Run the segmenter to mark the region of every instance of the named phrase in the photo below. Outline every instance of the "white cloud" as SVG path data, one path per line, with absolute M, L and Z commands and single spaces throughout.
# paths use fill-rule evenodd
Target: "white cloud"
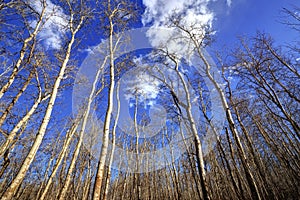
M 202 39 L 205 32 L 203 26 L 211 27 L 214 17 L 214 13 L 209 10 L 208 6 L 210 2 L 215 0 L 179 0 L 175 1 L 171 0 L 143 0 L 143 2 L 146 7 L 145 12 L 143 15 L 142 21 L 145 26 L 151 24 L 148 34 L 149 39 L 153 47 L 160 48 L 167 48 L 168 52 L 176 54 L 179 58 L 190 54 L 191 46 L 191 42 L 187 34 L 183 32 L 170 27 L 170 16 L 176 16 L 176 18 L 181 18 L 180 25 L 189 30 L 192 34 L 197 35 L 198 39 Z
M 152 77 L 150 75 L 139 70 L 136 70 L 134 74 L 131 74 L 131 79 L 126 81 L 126 89 L 125 96 L 126 100 L 135 99 L 135 95 L 138 95 L 138 99 L 142 102 L 146 102 L 146 105 L 153 105 L 153 100 L 158 96 L 159 90 L 159 85 L 160 85 L 159 81 Z
M 232 3 L 232 0 L 227 0 L 226 3 L 227 1 L 227 6 L 230 7 L 231 7 Z
M 211 24 L 213 17 L 213 13 L 208 9 L 208 5 L 211 0 L 179 0 L 175 1 L 171 0 L 143 0 L 143 2 L 146 7 L 145 12 L 143 16 L 142 21 L 144 25 L 152 22 L 154 26 L 158 27 L 159 26 L 167 26 L 169 23 L 169 17 L 174 14 L 177 16 L 180 16 L 187 26 L 197 24 Z
M 124 84 L 125 86 L 125 92 L 124 90 L 125 99 L 128 101 L 136 98 L 136 94 L 138 97 L 139 102 L 144 102 L 145 106 L 152 106 L 155 104 L 155 100 L 158 96 L 159 92 L 160 81 L 148 74 L 147 67 L 140 62 L 142 58 L 138 58 L 134 60 L 139 66 L 139 67 L 134 70 L 130 71 L 126 76 L 129 76 L 128 78 L 126 77 Z
M 46 9 L 43 23 L 44 23 L 38 35 L 38 40 L 39 38 L 47 49 L 51 48 L 52 49 L 60 49 L 62 45 L 62 39 L 64 34 L 66 30 L 65 29 L 68 24 L 68 17 L 65 13 L 64 15 L 63 9 L 59 6 L 52 3 L 51 0 L 46 0 Z M 30 2 L 32 6 L 37 12 L 41 13 L 43 6 L 41 2 L 42 1 L 33 0 Z M 33 28 L 37 22 L 35 19 L 31 24 Z
M 213 14 L 208 8 L 208 4 L 213 0 L 179 0 L 175 1 L 171 0 L 143 0 L 143 2 L 146 7 L 145 12 L 143 16 L 142 21 L 144 25 L 152 22 L 154 26 L 158 27 L 159 25 L 163 27 L 169 25 L 169 17 L 175 13 L 175 15 L 182 17 L 182 21 L 184 21 L 187 26 L 197 24 L 211 24 L 213 18 Z
M 99 46 L 90 46 L 84 49 L 79 49 L 79 52 L 81 52 L 89 54 L 95 54 L 96 50 L 97 52 L 97 47 Z

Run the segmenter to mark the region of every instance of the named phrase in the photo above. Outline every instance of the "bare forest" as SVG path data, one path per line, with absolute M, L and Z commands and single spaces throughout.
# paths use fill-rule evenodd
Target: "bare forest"
M 134 29 L 140 31 L 143 8 L 138 1 L 122 0 L 85 1 L 81 0 L 0 0 L 0 200 L 16 199 L 25 200 L 37 199 L 50 200 L 62 199 L 143 200 L 227 200 L 297 200 L 300 195 L 300 54 L 299 40 L 289 44 L 280 44 L 273 39 L 271 34 L 260 32 L 250 37 L 238 37 L 233 48 L 207 50 L 214 41 L 215 33 L 212 27 L 204 23 L 188 24 L 182 13 L 175 12 L 163 21 L 168 34 L 161 34 L 149 28 L 146 35 L 152 38 L 168 36 L 165 40 L 146 52 L 132 51 L 144 41 L 136 37 L 130 38 L 127 33 Z M 282 16 L 278 22 L 288 27 L 290 31 L 300 33 L 300 8 L 291 6 L 280 10 Z M 91 40 L 101 44 L 92 48 Z M 129 105 L 124 108 L 125 101 Z

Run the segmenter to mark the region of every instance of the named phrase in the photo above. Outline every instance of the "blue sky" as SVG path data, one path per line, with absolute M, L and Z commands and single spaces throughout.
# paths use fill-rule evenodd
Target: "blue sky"
M 241 35 L 250 36 L 250 37 L 255 35 L 256 31 L 259 31 L 271 34 L 272 37 L 274 37 L 275 41 L 280 44 L 284 44 L 292 41 L 299 40 L 299 34 L 292 30 L 285 25 L 280 23 L 279 21 L 282 20 L 282 15 L 281 11 L 283 7 L 288 8 L 292 8 L 292 6 L 300 6 L 300 0 L 233 0 L 230 7 L 226 9 L 221 7 L 220 3 L 222 2 L 218 1 L 214 4 L 220 4 L 214 6 L 216 10 L 216 19 L 214 22 L 214 26 L 217 31 L 217 40 L 215 45 L 220 46 L 224 45 L 230 46 L 237 42 L 236 37 Z
M 211 23 L 216 31 L 216 40 L 212 47 L 213 50 L 221 51 L 224 45 L 230 48 L 235 46 L 234 44 L 238 43 L 237 36 L 245 35 L 246 36 L 255 36 L 256 31 L 262 31 L 271 34 L 277 42 L 282 44 L 297 40 L 297 33 L 293 31 L 285 25 L 279 23 L 281 13 L 280 10 L 284 7 L 291 8 L 293 4 L 300 6 L 299 0 L 134 0 L 143 3 L 146 12 L 141 19 L 144 23 L 151 22 L 160 26 L 164 26 L 166 22 L 161 16 L 166 16 L 172 12 L 172 10 L 178 7 L 181 13 L 189 13 L 191 17 L 186 17 L 186 21 L 196 22 L 201 21 Z M 61 19 L 65 16 L 59 8 L 56 12 L 56 16 L 55 21 L 59 21 L 60 23 L 54 25 L 50 21 L 42 35 L 52 36 L 47 38 L 45 44 L 46 45 L 48 40 L 53 41 L 55 39 L 60 40 L 60 35 L 56 34 L 54 39 L 52 28 L 56 30 L 58 25 L 63 24 Z M 97 45 L 100 41 L 101 36 L 93 35 L 88 35 L 89 37 L 85 44 L 81 47 L 85 48 L 91 45 L 91 47 Z M 40 5 L 35 4 L 36 8 L 38 9 Z M 53 4 L 50 4 L 50 11 Z M 88 52 L 86 48 L 82 50 Z M 66 99 L 70 102 L 70 97 Z M 204 13 L 205 17 L 200 16 Z M 48 48 L 54 48 L 53 45 Z M 71 107 L 70 103 L 67 104 Z
M 297 40 L 299 37 L 295 31 L 293 31 L 285 25 L 279 23 L 282 16 L 280 12 L 283 7 L 292 8 L 293 5 L 300 6 L 300 0 L 131 0 L 143 6 L 145 12 L 140 18 L 146 26 L 157 25 L 161 27 L 165 26 L 169 22 L 163 18 L 166 18 L 175 10 L 177 10 L 177 14 L 181 15 L 186 22 L 195 23 L 209 23 L 216 31 L 216 42 L 212 45 L 219 49 L 224 45 L 231 46 L 237 42 L 237 36 L 245 35 L 246 36 L 254 36 L 256 31 L 260 31 L 271 34 L 278 43 L 285 43 Z M 62 40 L 60 29 L 66 22 L 64 21 L 66 17 L 61 8 L 55 6 L 55 15 L 46 24 L 43 30 L 39 35 L 40 39 L 44 39 L 44 43 L 47 48 L 58 49 L 60 46 L 60 40 Z M 88 39 L 85 43 L 92 46 L 97 45 L 100 41 L 101 36 L 97 35 L 93 31 L 93 35 L 88 34 Z M 52 3 L 53 0 L 48 0 L 48 15 L 53 12 L 55 4 Z M 33 1 L 33 7 L 40 12 L 41 8 L 39 1 Z M 37 22 L 33 21 L 32 26 Z
M 167 23 L 163 18 L 171 14 L 173 9 L 178 9 L 183 12 L 190 11 L 195 14 L 195 18 L 199 17 L 199 20 L 193 20 L 197 22 L 202 20 L 200 15 L 196 8 L 203 8 L 208 17 L 204 21 L 210 23 L 216 32 L 215 39 L 216 39 L 212 46 L 214 50 L 218 50 L 222 49 L 224 45 L 230 48 L 231 47 L 238 43 L 237 36 L 243 36 L 250 37 L 255 36 L 256 32 L 258 31 L 270 34 L 278 44 L 286 44 L 293 41 L 299 40 L 300 36 L 285 25 L 280 23 L 282 19 L 283 13 L 281 12 L 283 7 L 288 8 L 292 8 L 292 6 L 300 6 L 300 0 L 132 0 L 143 6 L 145 12 L 143 16 L 139 16 L 139 19 L 144 22 L 146 21 L 151 23 L 145 24 L 145 26 L 150 26 L 156 23 L 156 25 L 163 26 Z M 98 45 L 102 37 L 94 34 L 97 32 L 91 32 L 87 41 L 85 41 L 86 45 L 91 46 Z M 213 17 L 210 16 L 211 13 Z
M 163 27 L 168 25 L 168 20 L 165 19 L 176 10 L 177 14 L 181 15 L 187 24 L 202 23 L 209 23 L 216 31 L 215 37 L 216 41 L 212 46 L 212 50 L 222 51 L 224 45 L 231 49 L 238 43 L 237 36 L 244 36 L 253 37 L 259 31 L 271 34 L 278 43 L 283 44 L 293 41 L 297 39 L 297 33 L 293 31 L 285 25 L 279 22 L 282 16 L 281 11 L 283 7 L 290 8 L 294 5 L 299 5 L 299 0 L 244 0 L 134 0 L 143 5 L 144 13 L 139 19 L 148 27 L 155 26 Z M 155 32 L 153 37 L 149 39 L 155 42 L 156 41 L 167 41 L 162 34 Z M 88 45 L 96 46 L 99 41 L 99 37 L 93 36 L 90 41 L 94 41 Z M 176 45 L 175 52 L 184 48 L 179 48 Z

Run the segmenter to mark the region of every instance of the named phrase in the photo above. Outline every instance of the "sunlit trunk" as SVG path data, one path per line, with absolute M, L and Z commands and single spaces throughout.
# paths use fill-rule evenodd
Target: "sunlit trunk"
M 83 18 L 81 18 L 81 23 L 77 26 L 75 30 L 71 30 L 72 35 L 66 51 L 66 54 L 60 69 L 58 76 L 55 81 L 48 105 L 41 125 L 38 131 L 38 133 L 30 150 L 22 164 L 21 167 L 16 176 L 12 181 L 10 185 L 7 189 L 3 195 L 1 199 L 4 200 L 8 199 L 7 200 L 11 199 L 14 195 L 17 189 L 21 184 L 31 164 L 32 163 L 45 135 L 48 124 L 50 120 L 53 109 L 58 92 L 58 89 L 65 73 L 66 67 L 67 69 L 67 64 L 70 58 L 71 50 L 75 40 L 75 36 L 76 34 L 79 30 L 82 24 L 83 20 Z M 73 24 L 73 16 L 71 16 L 70 20 L 70 24 Z

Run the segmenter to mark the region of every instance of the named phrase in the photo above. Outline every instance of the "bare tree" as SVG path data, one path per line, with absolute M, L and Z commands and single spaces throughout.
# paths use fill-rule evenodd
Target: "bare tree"
M 26 2 L 18 0 L 0 1 L 0 55 L 2 64 L 0 68 L 0 127 L 0 199 L 190 199 L 224 199 L 228 200 L 259 199 L 297 199 L 299 195 L 300 112 L 299 49 L 298 44 L 279 45 L 269 35 L 258 33 L 254 38 L 244 38 L 229 52 L 221 51 L 225 58 L 219 57 L 216 67 L 203 49 L 210 43 L 210 28 L 199 24 L 189 24 L 176 17 L 167 23 L 175 34 L 153 54 L 141 57 L 133 62 L 129 61 L 136 53 L 121 52 L 129 45 L 124 35 L 136 13 L 134 3 L 125 0 L 88 2 L 80 0 L 49 1 L 43 0 Z M 108 39 L 92 52 L 99 58 L 91 84 L 77 109 L 78 113 L 70 118 L 70 108 L 64 108 L 71 86 L 82 83 L 74 82 L 75 66 L 79 65 L 86 50 L 81 50 L 83 43 L 77 46 L 79 40 L 89 40 L 90 22 L 92 26 L 101 23 L 96 29 Z M 164 107 L 167 117 L 166 126 L 159 130 L 149 129 L 154 136 L 143 138 L 147 124 L 160 119 L 161 115 L 153 115 L 152 110 L 159 104 Z M 144 97 L 139 84 L 153 83 L 159 86 L 153 92 L 158 92 L 155 103 L 143 104 Z M 285 17 L 283 22 L 299 33 L 298 7 L 283 10 Z M 129 107 L 128 125 L 131 135 L 121 127 L 123 120 L 122 103 L 129 95 L 133 106 Z M 215 124 L 214 110 L 213 95 L 215 95 L 226 115 L 224 124 Z M 63 30 L 58 30 L 57 44 L 44 37 L 52 22 L 59 23 Z M 104 126 L 98 126 L 91 114 L 103 113 Z M 167 45 L 174 42 L 185 47 L 174 52 Z M 180 53 L 197 60 L 192 66 L 181 57 Z M 160 161 L 155 153 L 162 149 L 168 150 Z M 101 138 L 101 150 L 95 157 L 95 152 Z M 132 70 L 137 77 L 127 76 L 126 70 Z M 140 71 L 152 78 L 141 80 Z M 173 142 L 175 134 L 180 143 L 180 147 Z M 178 158 L 177 147 L 184 151 Z M 115 155 L 122 147 L 124 154 Z M 116 167 L 116 159 L 121 162 Z
M 67 67 L 67 64 L 70 58 L 73 45 L 75 41 L 75 37 L 82 25 L 86 15 L 82 14 L 78 23 L 76 25 L 74 22 L 74 14 L 71 6 L 69 3 L 70 7 L 69 29 L 71 36 L 67 49 L 65 53 L 65 58 L 64 58 L 58 75 L 55 81 L 45 114 L 37 135 L 33 144 L 28 154 L 23 162 L 21 167 L 18 173 L 12 182 L 9 187 L 5 192 L 2 197 L 2 199 L 11 199 L 15 193 L 17 189 L 24 179 L 29 167 L 33 160 L 42 142 L 42 140 L 46 132 L 47 126 L 50 120 L 53 108 L 57 95 L 61 80 L 63 79 L 64 74 Z M 5 91 L 5 89 L 1 92 Z
M 128 19 L 134 14 L 130 7 L 131 3 L 126 1 L 122 1 L 112 2 L 109 0 L 103 4 L 106 9 L 105 16 L 108 21 L 108 38 L 109 42 L 108 46 L 109 50 L 109 81 L 108 98 L 108 102 L 105 117 L 103 131 L 102 145 L 98 164 L 96 177 L 94 187 L 93 195 L 93 199 L 100 199 L 102 184 L 103 179 L 104 181 L 104 173 L 105 163 L 107 155 L 108 149 L 109 136 L 111 121 L 111 117 L 113 109 L 113 102 L 115 86 L 115 60 L 114 56 L 118 50 L 119 44 L 122 34 L 116 34 L 116 29 L 117 25 L 123 31 L 126 27 Z
M 41 13 L 38 14 L 38 19 L 34 29 L 24 41 L 21 49 L 19 55 L 19 57 L 15 65 L 14 66 L 10 76 L 9 77 L 7 83 L 5 83 L 2 87 L 0 91 L 0 100 L 6 91 L 7 91 L 14 81 L 18 73 L 26 53 L 27 47 L 28 47 L 30 42 L 35 39 L 41 27 L 45 16 L 46 6 L 46 1 L 43 0 L 41 3 L 43 4 L 42 7 Z

